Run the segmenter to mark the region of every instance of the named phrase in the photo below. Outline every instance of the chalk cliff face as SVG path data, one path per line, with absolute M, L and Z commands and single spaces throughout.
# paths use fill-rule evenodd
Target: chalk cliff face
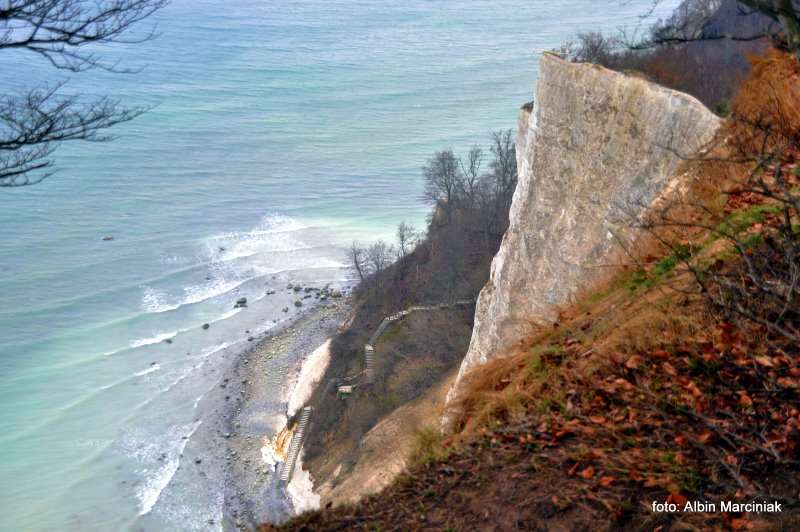
M 492 264 L 490 280 L 479 295 L 471 343 L 450 396 L 456 395 L 458 385 L 465 372 L 493 357 L 508 354 L 508 349 L 539 325 L 549 325 L 555 320 L 558 307 L 572 301 L 578 292 L 589 288 L 608 273 L 608 264 L 620 249 L 618 239 L 625 237 L 631 209 L 639 214 L 662 192 L 675 184 L 677 169 L 682 158 L 693 154 L 711 141 L 718 127 L 718 118 L 693 97 L 594 65 L 570 63 L 550 53 L 541 58 L 535 105 L 521 110 L 516 144 L 519 179 L 510 213 L 510 226 Z

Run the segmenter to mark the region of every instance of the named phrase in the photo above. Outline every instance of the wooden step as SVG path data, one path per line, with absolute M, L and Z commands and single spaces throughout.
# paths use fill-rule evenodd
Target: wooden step
M 293 434 L 288 453 L 285 461 L 281 469 L 280 476 L 281 480 L 286 482 L 290 481 L 293 473 L 298 455 L 301 448 L 304 436 L 304 432 L 310 417 L 311 411 L 311 407 L 303 407 L 303 410 L 300 420 Z

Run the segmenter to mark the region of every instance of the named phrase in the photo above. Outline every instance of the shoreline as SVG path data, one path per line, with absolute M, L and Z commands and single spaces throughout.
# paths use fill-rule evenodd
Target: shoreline
M 263 452 L 286 425 L 290 399 L 310 394 L 312 390 L 297 390 L 298 386 L 314 386 L 314 381 L 298 382 L 311 355 L 333 337 L 348 315 L 351 307 L 347 293 L 340 299 L 334 299 L 314 306 L 290 322 L 260 338 L 237 355 L 216 388 L 215 399 L 209 396 L 209 401 L 222 401 L 222 408 L 211 414 L 206 433 L 212 439 L 202 438 L 208 451 L 217 458 L 219 475 L 222 480 L 221 522 L 207 524 L 220 526 L 224 530 L 235 530 L 254 527 L 265 522 L 281 522 L 295 514 L 288 487 L 277 478 L 282 461 L 266 460 Z M 294 472 L 299 473 L 302 463 L 300 458 Z

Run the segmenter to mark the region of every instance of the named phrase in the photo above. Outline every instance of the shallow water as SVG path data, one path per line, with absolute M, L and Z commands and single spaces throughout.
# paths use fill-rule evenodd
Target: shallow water
M 115 47 L 104 56 L 144 70 L 131 76 L 96 72 L 71 77 L 67 89 L 91 94 L 108 92 L 131 104 L 158 105 L 146 115 L 117 129 L 118 140 L 102 145 L 68 144 L 58 151 L 59 174 L 39 186 L 0 193 L 0 480 L 0 530 L 203 529 L 207 515 L 187 515 L 182 505 L 200 486 L 169 486 L 187 440 L 204 418 L 197 405 L 221 372 L 223 350 L 292 317 L 294 298 L 279 289 L 291 281 L 317 285 L 347 281 L 342 246 L 352 239 L 391 238 L 396 224 L 404 219 L 422 227 L 427 207 L 421 203 L 420 166 L 433 150 L 485 142 L 492 130 L 514 127 L 518 107 L 531 98 L 538 54 L 582 30 L 635 25 L 649 1 L 531 0 L 360 1 L 176 0 L 157 17 L 160 38 L 140 45 Z M 26 55 L 3 55 L 1 93 L 68 76 Z M 234 312 L 233 303 L 245 295 L 250 308 Z

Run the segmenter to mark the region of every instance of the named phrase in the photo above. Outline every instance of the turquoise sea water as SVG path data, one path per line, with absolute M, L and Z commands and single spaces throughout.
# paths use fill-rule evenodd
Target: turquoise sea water
M 298 279 L 319 285 L 348 278 L 341 246 L 353 239 L 392 238 L 394 227 L 404 219 L 422 226 L 427 208 L 420 201 L 420 167 L 431 152 L 448 146 L 460 150 L 485 141 L 492 130 L 514 127 L 518 106 L 531 99 L 538 55 L 580 31 L 634 26 L 650 1 L 542 0 L 341 1 L 337 0 L 176 0 L 156 18 L 161 35 L 155 41 L 105 50 L 106 57 L 143 70 L 133 76 L 93 72 L 70 77 L 27 55 L 0 56 L 3 95 L 44 80 L 68 80 L 67 91 L 116 95 L 131 104 L 158 105 L 148 114 L 117 129 L 118 140 L 100 145 L 67 145 L 58 151 L 59 174 L 38 186 L 0 193 L 0 530 L 205 530 L 220 505 L 214 484 L 171 486 L 185 443 L 203 419 L 199 401 L 215 382 L 219 352 L 246 343 L 247 331 L 265 331 L 292 316 L 279 310 L 289 299 L 269 299 L 264 292 Z M 244 295 L 252 302 L 248 311 L 233 312 L 233 302 Z

